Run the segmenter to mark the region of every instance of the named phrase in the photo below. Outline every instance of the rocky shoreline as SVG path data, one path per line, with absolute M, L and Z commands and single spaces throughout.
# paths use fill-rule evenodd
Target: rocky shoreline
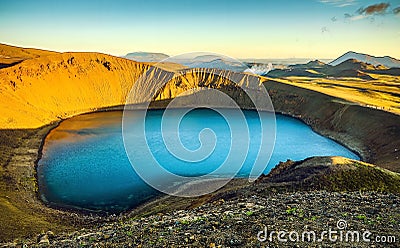
M 366 107 L 334 97 L 310 90 L 287 84 L 271 81 L 267 81 L 263 84 L 267 89 L 273 103 L 276 112 L 288 115 L 299 119 L 308 125 L 315 131 L 340 143 L 356 153 L 361 157 L 363 161 L 388 169 L 395 172 L 400 172 L 400 139 L 396 138 L 400 136 L 400 116 L 392 113 Z

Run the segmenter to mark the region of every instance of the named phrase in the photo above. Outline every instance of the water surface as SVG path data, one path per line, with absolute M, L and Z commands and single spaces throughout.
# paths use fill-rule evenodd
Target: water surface
M 38 164 L 39 189 L 41 197 L 46 201 L 61 206 L 113 212 L 119 212 L 133 207 L 158 194 L 158 192 L 143 182 L 133 169 L 125 152 L 121 129 L 122 112 L 114 111 L 81 115 L 64 121 L 47 136 L 43 149 L 43 155 Z M 206 128 L 212 129 L 217 138 L 213 151 L 207 158 L 194 163 L 177 159 L 168 150 L 163 142 L 161 128 L 162 110 L 152 110 L 148 112 L 146 119 L 146 136 L 153 156 L 166 169 L 176 174 L 186 176 L 196 176 L 206 174 L 216 169 L 225 159 L 228 153 L 231 142 L 244 142 L 244 140 L 231 140 L 229 125 L 222 116 L 215 111 L 207 109 L 197 109 L 189 112 L 182 120 L 179 127 L 180 140 L 185 147 L 191 150 L 197 150 L 201 145 L 198 136 L 200 131 Z M 311 156 L 342 156 L 354 159 L 360 159 L 355 154 L 341 145 L 312 131 L 310 127 L 298 120 L 286 116 L 276 115 L 276 143 L 271 159 L 263 173 L 267 173 L 280 161 L 304 159 Z M 257 112 L 251 111 L 244 111 L 251 137 L 249 151 L 243 166 L 237 175 L 238 177 L 247 176 L 251 169 L 258 151 L 260 134 L 259 119 Z M 135 111 L 130 111 L 131 119 L 135 120 Z M 233 110 L 230 119 L 235 120 L 236 116 Z M 148 148 L 137 146 L 138 152 Z M 164 137 L 168 137 L 168 130 L 163 130 Z M 263 116 L 260 118 L 268 118 L 268 115 Z

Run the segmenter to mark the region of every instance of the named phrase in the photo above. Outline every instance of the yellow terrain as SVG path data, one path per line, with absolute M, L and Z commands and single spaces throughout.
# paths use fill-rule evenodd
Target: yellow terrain
M 8 45 L 4 44 L 0 44 L 0 68 L 2 68 L 14 65 L 19 63 L 25 60 L 34 58 L 43 57 L 45 56 L 57 54 L 57 52 L 55 52 L 43 50 L 31 48 L 22 48 Z
M 332 96 L 340 98 L 353 103 L 398 114 L 400 114 L 400 76 L 369 74 L 377 80 L 365 80 L 358 78 L 320 78 L 298 77 L 288 77 L 276 80 L 282 83 L 289 84 L 319 92 Z
M 21 48 L 0 44 L 0 62 L 9 67 L 0 69 L 0 128 L 36 128 L 57 120 L 69 117 L 80 113 L 93 111 L 100 108 L 124 104 L 128 93 L 136 80 L 155 63 L 141 63 L 113 56 L 97 53 L 59 53 L 33 49 Z M 288 84 L 334 96 L 353 103 L 394 113 L 400 114 L 400 76 L 370 74 L 377 80 L 366 80 L 358 78 L 327 78 L 289 77 L 273 80 L 281 83 Z M 174 73 L 186 67 L 171 63 L 156 64 L 162 70 Z M 158 98 L 170 98 L 183 89 L 172 85 Z M 216 79 L 208 76 L 198 79 L 189 73 L 184 80 L 188 86 L 194 86 L 195 82 L 188 82 L 192 80 L 207 80 L 213 83 Z M 259 81 L 268 81 L 270 78 L 260 77 Z M 9 66 L 17 60 L 18 64 Z

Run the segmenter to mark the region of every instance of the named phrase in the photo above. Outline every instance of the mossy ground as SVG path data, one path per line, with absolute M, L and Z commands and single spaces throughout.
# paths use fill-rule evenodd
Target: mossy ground
M 29 146 L 37 146 L 35 151 L 39 148 L 40 140 L 50 127 L 46 127 L 38 131 L 39 130 L 0 130 L 0 228 L 0 240 L 8 240 L 16 238 L 22 238 L 49 230 L 61 231 L 70 229 L 68 222 L 62 224 L 53 213 L 51 214 L 44 210 L 45 206 L 36 199 L 37 182 L 36 184 L 34 162 L 37 157 L 37 153 L 32 153 L 24 154 L 24 149 L 28 149 Z M 16 162 L 20 163 L 18 167 L 10 164 Z M 37 140 L 39 143 L 31 142 Z M 24 168 L 26 166 L 31 168 Z

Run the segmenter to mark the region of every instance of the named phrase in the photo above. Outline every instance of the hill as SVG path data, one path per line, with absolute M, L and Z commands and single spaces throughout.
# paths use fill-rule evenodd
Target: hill
M 139 62 L 159 62 L 168 58 L 169 58 L 169 56 L 163 53 L 142 52 L 141 52 L 132 52 L 134 53 L 129 53 L 122 57 L 125 58 Z
M 361 71 L 370 70 L 382 70 L 387 69 L 387 68 L 381 65 L 376 65 L 378 66 L 354 59 L 348 59 L 335 66 L 332 66 L 328 68 L 333 68 L 337 71 L 344 70 L 363 70 Z
M 155 64 L 137 62 L 126 59 L 98 53 L 62 53 L 26 60 L 17 65 L 0 70 L 0 121 L 0 128 L 36 128 L 57 120 L 69 117 L 80 113 L 89 112 L 106 107 L 124 105 L 127 95 L 138 78 L 150 69 Z M 146 85 L 147 89 L 139 89 L 135 96 L 138 100 L 150 94 L 151 88 L 158 82 L 161 77 L 170 77 L 176 84 L 171 83 L 160 92 L 157 100 L 169 99 L 186 90 L 181 86 L 199 87 L 195 84 L 202 82 L 205 86 L 212 83 L 216 87 L 233 84 L 228 80 L 233 72 L 221 71 L 214 74 L 212 70 L 196 72 L 185 71 L 185 73 L 177 72 L 176 69 L 181 70 L 183 66 L 172 63 L 160 63 L 151 73 L 149 80 Z M 255 85 L 259 85 L 260 79 L 246 74 L 234 74 L 241 83 L 248 83 L 254 79 Z
M 382 65 L 389 68 L 395 68 L 393 67 L 399 68 L 400 66 L 400 60 L 388 56 L 380 57 L 376 57 L 371 55 L 349 51 L 336 59 L 330 62 L 329 65 L 335 66 L 350 59 L 353 59 L 366 63 L 376 66 Z
M 293 69 L 309 69 L 324 68 L 328 66 L 325 63 L 318 60 L 309 61 L 309 62 L 305 64 L 300 64 L 290 65 L 289 67 Z
M 38 127 L 58 119 L 103 107 L 122 104 L 133 83 L 151 65 L 136 62 L 125 59 L 97 53 L 63 53 L 40 57 L 23 61 L 17 65 L 0 70 L 0 110 L 2 114 L 0 118 L 0 127 L 5 128 L 21 128 Z
M 322 69 L 321 72 L 325 73 L 327 76 L 336 77 L 352 77 L 359 78 L 367 80 L 371 80 L 375 79 L 364 72 L 367 71 L 384 70 L 388 69 L 380 65 L 376 66 L 353 59 L 349 59 L 335 66 L 329 66 Z
M 22 48 L 4 44 L 0 44 L 0 69 L 3 68 L 11 66 L 19 63 L 25 60 L 34 58 L 43 57 L 45 56 L 57 54 L 57 52 L 55 52 L 43 50 L 31 48 Z
M 249 68 L 245 64 L 232 58 L 216 54 L 214 55 L 208 55 L 210 54 L 203 55 L 203 53 L 194 53 L 189 55 L 191 56 L 186 57 L 176 58 L 172 58 L 171 61 L 174 62 L 179 63 L 190 68 L 201 68 L 216 69 L 227 70 L 235 72 L 242 72 Z
M 340 157 L 315 157 L 300 161 L 294 162 L 292 161 L 282 162 L 278 165 L 267 175 L 258 179 L 258 182 L 269 184 L 274 187 L 286 190 L 294 189 L 313 190 L 344 191 L 355 191 L 359 190 L 400 193 L 400 174 L 363 162 Z
M 292 65 L 287 69 L 278 69 L 270 71 L 267 75 L 274 77 L 288 77 L 292 76 L 303 77 L 313 77 L 328 78 L 326 77 L 344 78 L 348 77 L 353 78 L 358 78 L 368 80 L 374 80 L 374 78 L 367 73 L 371 73 L 384 74 L 391 75 L 397 71 L 392 70 L 380 65 L 375 66 L 355 59 L 349 59 L 334 66 L 321 62 L 317 60 L 308 62 L 307 64 L 300 64 Z
M 305 64 L 297 64 L 288 66 L 286 69 L 278 69 L 270 71 L 267 75 L 273 77 L 288 77 L 292 76 L 305 77 L 321 77 L 319 78 L 333 77 L 337 78 L 344 77 L 358 78 L 368 80 L 372 80 L 376 78 L 368 74 L 377 74 L 398 76 L 398 72 L 397 68 L 400 68 L 400 60 L 388 56 L 382 57 L 376 57 L 371 55 L 358 53 L 350 51 L 327 64 L 324 63 L 318 60 L 311 61 Z

